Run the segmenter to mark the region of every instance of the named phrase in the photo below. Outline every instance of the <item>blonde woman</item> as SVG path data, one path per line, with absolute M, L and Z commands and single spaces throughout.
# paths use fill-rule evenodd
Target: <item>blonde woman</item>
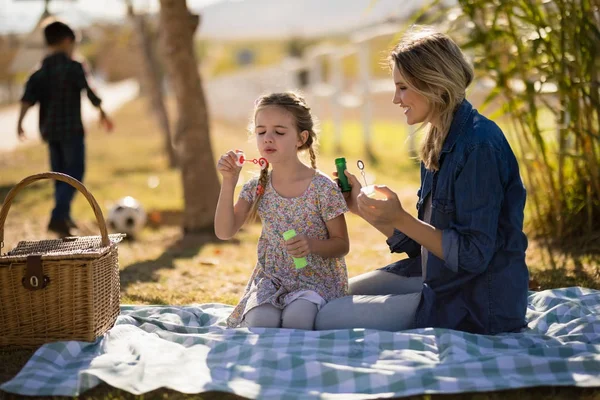
M 350 209 L 384 234 L 392 252 L 408 254 L 408 258 L 385 267 L 350 279 L 349 296 L 334 300 L 323 307 L 317 316 L 316 329 L 369 328 L 393 331 L 422 327 L 441 327 L 476 333 L 493 334 L 519 330 L 526 326 L 525 317 L 529 277 L 525 259 L 527 239 L 522 229 L 526 192 L 520 176 L 517 161 L 501 129 L 493 122 L 478 113 L 465 98 L 466 89 L 473 79 L 473 71 L 460 49 L 448 36 L 429 29 L 411 29 L 390 53 L 389 60 L 396 89 L 393 101 L 403 112 L 409 125 L 426 124 L 426 135 L 421 151 L 421 186 L 418 192 L 418 219 L 410 215 L 403 207 L 396 194 L 384 185 L 376 188 L 387 200 L 372 199 L 360 193 L 360 183 L 353 174 L 346 172 L 353 190 L 346 200 Z

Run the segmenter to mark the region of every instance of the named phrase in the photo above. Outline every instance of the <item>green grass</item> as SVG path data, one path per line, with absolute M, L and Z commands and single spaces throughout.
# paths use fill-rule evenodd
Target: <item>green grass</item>
M 134 304 L 182 304 L 216 302 L 235 305 L 254 266 L 260 225 L 245 226 L 233 242 L 217 242 L 200 237 L 182 239 L 177 225 L 167 223 L 155 229 L 146 228 L 137 240 L 123 242 L 120 247 L 122 302 Z M 115 114 L 116 131 L 109 136 L 92 127 L 87 138 L 88 162 L 85 184 L 106 212 L 112 202 L 126 195 L 138 198 L 147 210 L 181 210 L 183 204 L 180 177 L 177 171 L 168 169 L 159 134 L 152 118 L 146 115 L 146 105 L 141 101 L 134 101 Z M 414 213 L 419 174 L 417 164 L 407 156 L 406 130 L 403 124 L 379 122 L 374 127 L 374 150 L 379 160 L 378 165 L 366 164 L 369 183 L 384 183 L 396 190 L 406 209 Z M 20 240 L 35 240 L 49 237 L 45 229 L 52 204 L 52 186 L 48 183 L 36 183 L 18 195 L 10 211 L 5 229 L 6 250 L 10 249 Z M 562 268 L 548 269 L 543 250 L 533 241 L 526 256 L 537 286 L 548 288 L 579 285 L 600 288 L 598 257 L 592 254 L 556 254 Z M 351 243 L 351 252 L 346 258 L 350 277 L 393 262 L 397 257 L 389 253 L 383 237 L 359 218 L 348 214 L 347 218 Z M 0 199 L 22 178 L 48 169 L 46 149 L 43 144 L 37 144 L 0 156 Z M 319 168 L 328 174 L 334 170 L 333 158 L 342 155 L 348 159 L 349 169 L 356 173 L 355 162 L 360 158 L 366 160 L 358 121 L 344 124 L 344 142 L 341 154 L 334 153 L 331 122 L 324 121 L 322 126 Z M 597 390 L 572 388 L 546 388 L 457 396 L 431 396 L 431 398 L 466 399 L 600 398 Z M 247 137 L 243 126 L 216 121 L 212 125 L 214 157 L 228 150 L 241 147 L 252 155 L 255 142 Z M 0 382 L 10 379 L 24 364 L 32 352 L 2 351 L 0 355 Z M 82 226 L 82 234 L 97 234 L 98 230 L 91 211 L 83 196 L 77 196 L 74 205 L 74 216 Z M 127 393 L 103 385 L 88 392 L 82 398 L 106 399 L 131 398 Z M 188 396 L 166 390 L 161 390 L 142 397 L 151 399 L 166 398 L 231 398 L 239 397 L 217 393 Z M 251 168 L 244 169 L 243 180 L 258 172 Z M 160 184 L 152 189 L 148 182 L 157 178 Z

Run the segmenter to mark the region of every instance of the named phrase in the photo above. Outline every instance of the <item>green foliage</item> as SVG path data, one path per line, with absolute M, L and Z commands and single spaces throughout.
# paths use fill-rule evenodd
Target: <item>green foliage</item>
M 584 238 L 600 230 L 600 135 L 599 131 L 600 109 L 600 0 L 458 0 L 458 10 L 461 14 L 454 22 L 458 36 L 462 37 L 461 46 L 474 56 L 474 62 L 479 78 L 490 78 L 497 84 L 484 103 L 500 105 L 500 109 L 509 115 L 513 126 L 514 146 L 520 160 L 529 195 L 528 201 L 532 215 L 531 223 L 535 234 L 560 243 L 564 239 Z

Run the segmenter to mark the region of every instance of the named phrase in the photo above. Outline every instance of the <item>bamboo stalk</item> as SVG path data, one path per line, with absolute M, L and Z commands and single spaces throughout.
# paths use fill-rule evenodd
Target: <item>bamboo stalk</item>
M 506 100 L 504 106 L 510 115 L 518 145 L 518 157 L 524 165 L 533 213 L 530 217 L 534 223 L 536 232 L 547 238 L 561 238 L 566 235 L 589 235 L 592 217 L 600 215 L 600 78 L 599 70 L 600 54 L 600 0 L 508 0 L 489 2 L 481 0 L 458 0 L 463 12 L 463 17 L 474 25 L 456 24 L 459 29 L 472 30 L 465 35 L 475 50 L 482 52 L 476 66 L 479 74 L 491 76 L 497 80 L 497 86 Z M 538 112 L 546 108 L 557 114 L 556 140 L 549 139 Z M 537 82 L 554 82 L 558 89 L 555 95 L 544 94 Z M 526 83 L 524 92 L 511 85 L 516 80 Z M 507 37 L 514 48 L 506 47 Z M 599 224 L 592 224 L 591 229 L 599 229 Z M 532 154 L 534 165 L 527 159 Z M 549 246 L 549 239 L 544 245 Z

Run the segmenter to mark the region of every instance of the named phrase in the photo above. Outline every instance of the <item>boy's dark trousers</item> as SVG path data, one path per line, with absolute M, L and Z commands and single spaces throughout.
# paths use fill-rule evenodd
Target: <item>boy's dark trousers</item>
M 76 135 L 62 140 L 52 141 L 48 141 L 51 170 L 54 172 L 58 172 L 66 174 L 82 182 L 85 170 L 85 144 L 83 135 Z M 51 221 L 58 221 L 62 220 L 66 221 L 71 220 L 70 214 L 71 204 L 76 189 L 67 183 L 59 181 L 55 181 L 55 207 L 52 212 L 51 217 Z

